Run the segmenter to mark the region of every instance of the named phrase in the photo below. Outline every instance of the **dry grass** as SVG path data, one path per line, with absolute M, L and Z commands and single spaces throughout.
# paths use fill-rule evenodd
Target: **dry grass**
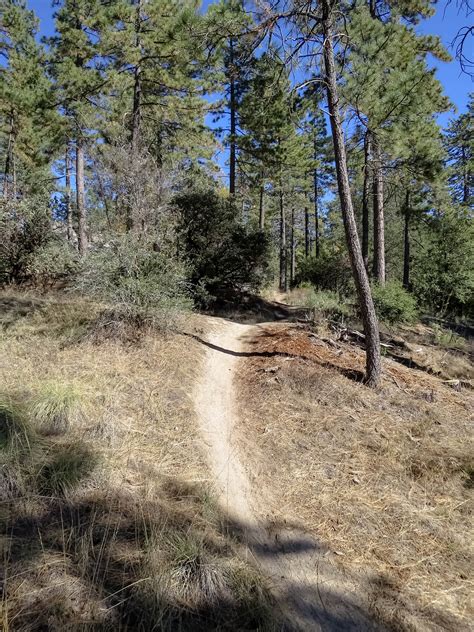
M 190 337 L 169 333 L 165 335 L 149 331 L 137 336 L 100 335 L 102 306 L 59 296 L 41 299 L 6 293 L 0 299 L 3 308 L 0 332 L 0 381 L 4 395 L 0 400 L 0 453 L 2 464 L 0 483 L 0 547 L 3 589 L 0 605 L 0 627 L 6 631 L 46 630 L 210 630 L 271 629 L 270 598 L 260 575 L 238 557 L 236 543 L 225 530 L 225 520 L 213 500 L 208 473 L 195 424 L 192 397 L 194 380 L 199 367 L 203 347 Z M 206 325 L 196 316 L 189 315 L 185 324 L 189 333 Z
M 373 392 L 358 382 L 365 364 L 361 349 L 342 342 L 337 349 L 322 342 L 318 337 L 297 326 L 276 325 L 263 327 L 248 350 L 277 354 L 270 357 L 252 356 L 243 363 L 240 387 L 242 402 L 241 445 L 259 483 L 273 499 L 273 511 L 277 519 L 298 517 L 302 527 L 308 529 L 331 550 L 344 568 L 365 578 L 365 589 L 372 611 L 395 630 L 468 630 L 473 614 L 470 598 L 472 586 L 471 509 L 472 461 L 471 391 L 456 392 L 431 375 L 408 368 L 388 359 L 384 361 L 385 372 L 381 391 Z

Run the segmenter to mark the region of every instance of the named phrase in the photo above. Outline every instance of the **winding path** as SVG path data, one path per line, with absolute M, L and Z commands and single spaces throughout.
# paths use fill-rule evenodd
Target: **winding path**
M 234 377 L 246 340 L 252 339 L 257 327 L 212 318 L 212 330 L 207 341 L 202 341 L 207 347 L 202 374 L 196 388 L 195 405 L 202 435 L 205 442 L 221 505 L 234 529 L 263 572 L 269 577 L 271 587 L 284 616 L 286 630 L 362 631 L 381 630 L 363 612 L 358 595 L 358 583 L 344 575 L 331 563 L 329 554 L 311 537 L 299 530 L 283 528 L 269 532 L 262 518 L 265 514 L 265 503 L 252 488 L 246 467 L 237 451 L 235 436 L 238 421 Z

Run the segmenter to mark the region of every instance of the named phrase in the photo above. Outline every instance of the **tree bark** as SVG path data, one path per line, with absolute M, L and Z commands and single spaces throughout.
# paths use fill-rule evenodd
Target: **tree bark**
M 304 210 L 305 224 L 305 230 L 304 228 L 305 236 L 305 257 L 308 258 L 310 254 L 310 244 L 309 223 L 309 210 L 307 206 L 306 206 Z
M 10 195 L 10 182 L 9 182 L 11 174 L 14 168 L 13 164 L 14 162 L 13 158 L 14 154 L 15 135 L 14 126 L 14 115 L 12 110 L 10 117 L 10 125 L 6 155 L 4 172 L 3 193 L 4 198 L 8 198 Z
M 141 70 L 141 64 L 139 60 L 134 69 L 134 88 L 133 95 L 132 118 L 132 128 L 131 132 L 132 148 L 133 152 L 135 152 L 138 146 L 141 122 L 141 105 L 142 97 Z M 142 0 L 136 0 L 135 26 L 135 46 L 137 50 L 140 50 L 141 44 L 140 36 L 141 26 L 141 18 Z
M 319 199 L 318 194 L 319 190 L 318 175 L 317 167 L 315 167 L 313 176 L 314 198 L 314 209 L 315 231 L 315 253 L 317 259 L 320 255 L 320 246 L 319 223 Z M 317 155 L 316 139 L 314 142 L 314 157 L 316 161 Z
M 406 195 L 404 213 L 404 260 L 403 269 L 403 284 L 404 288 L 408 290 L 410 286 L 410 237 L 409 233 L 410 213 L 410 194 L 407 189 Z
M 373 162 L 373 205 L 374 219 L 373 223 L 374 237 L 374 250 L 373 271 L 374 277 L 379 284 L 383 285 L 385 282 L 385 255 L 384 232 L 384 200 L 383 179 L 381 155 L 380 147 L 377 141 L 373 139 L 372 143 L 374 159 Z
M 72 242 L 73 236 L 73 219 L 72 215 L 71 192 L 71 175 L 70 152 L 69 143 L 66 144 L 65 159 L 65 199 L 66 215 L 67 237 L 68 242 Z
M 84 148 L 82 138 L 79 136 L 76 141 L 76 203 L 78 223 L 78 249 L 80 254 L 84 255 L 87 250 L 86 215 L 85 212 L 85 193 L 84 170 Z
M 292 208 L 291 215 L 291 248 L 290 271 L 290 287 L 293 287 L 295 279 L 296 263 L 296 255 L 295 232 L 295 215 L 294 208 Z
M 340 113 L 336 71 L 334 55 L 331 8 L 329 0 L 322 0 L 322 22 L 324 38 L 323 52 L 328 106 L 333 140 L 339 196 L 345 231 L 347 244 L 364 327 L 366 351 L 366 372 L 365 381 L 368 386 L 375 387 L 379 385 L 381 373 L 381 359 L 379 329 L 368 277 L 364 265 L 352 201 L 343 133 Z
M 285 292 L 288 290 L 287 275 L 287 255 L 286 232 L 286 222 L 283 191 L 280 185 L 280 190 L 279 194 L 280 198 L 280 278 L 279 283 L 280 291 Z
M 264 187 L 263 182 L 260 187 L 259 196 L 259 229 L 264 232 L 265 226 L 265 219 L 264 196 Z
M 365 134 L 364 145 L 364 178 L 363 189 L 362 212 L 362 253 L 365 267 L 368 272 L 369 240 L 369 210 L 370 188 L 370 165 L 371 143 L 370 132 L 368 129 Z
M 131 133 L 131 143 L 132 153 L 131 158 L 134 170 L 139 159 L 142 112 L 142 96 L 141 61 L 139 60 L 135 66 L 134 71 L 133 97 L 132 108 Z M 141 39 L 140 35 L 141 29 L 141 24 L 142 0 L 135 0 L 136 9 L 135 10 L 135 21 L 134 25 L 135 37 L 135 47 L 139 52 L 141 49 Z M 126 225 L 127 231 L 131 231 L 136 227 L 137 221 L 137 211 L 135 202 L 128 202 L 126 210 Z M 132 199 L 136 198 L 132 194 Z
M 234 47 L 233 38 L 230 38 L 229 47 L 229 69 L 228 67 L 230 90 L 230 152 L 229 175 L 229 192 L 231 196 L 235 194 L 236 172 L 236 92 L 235 79 L 234 56 Z

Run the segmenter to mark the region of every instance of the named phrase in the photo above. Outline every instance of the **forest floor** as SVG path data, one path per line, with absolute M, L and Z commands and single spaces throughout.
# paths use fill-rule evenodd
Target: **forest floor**
M 277 535 L 281 524 L 287 522 L 317 543 L 318 558 L 335 567 L 352 587 L 352 592 L 342 591 L 369 616 L 391 630 L 467 631 L 473 618 L 472 598 L 472 421 L 473 399 L 471 387 L 472 366 L 466 354 L 438 347 L 426 353 L 419 345 L 422 333 L 425 345 L 428 332 L 422 325 L 404 329 L 406 356 L 383 358 L 384 374 L 380 390 L 374 392 L 363 385 L 364 353 L 359 341 L 345 340 L 301 323 L 260 324 L 247 332 L 236 372 L 238 406 L 232 444 L 247 468 L 249 484 L 265 500 L 267 523 L 274 522 Z M 413 350 L 427 362 L 417 361 L 414 369 L 409 361 Z M 313 603 L 323 602 L 330 613 L 322 583 L 323 591 Z M 432 359 L 438 363 L 435 376 Z M 452 370 L 458 379 L 450 380 Z
M 0 627 L 7 631 L 87 629 L 162 630 L 372 630 L 467 631 L 473 615 L 469 598 L 472 581 L 471 530 L 472 462 L 471 389 L 472 367 L 466 349 L 452 350 L 434 344 L 429 328 L 422 324 L 402 332 L 408 342 L 399 359 L 385 358 L 382 388 L 375 393 L 360 383 L 364 362 L 361 344 L 304 322 L 304 313 L 282 304 L 248 298 L 251 309 L 222 318 L 187 314 L 172 330 L 135 332 L 102 318 L 103 306 L 59 294 L 45 297 L 6 292 L 0 296 L 0 456 L 0 553 L 3 558 Z M 406 365 L 412 355 L 425 370 Z

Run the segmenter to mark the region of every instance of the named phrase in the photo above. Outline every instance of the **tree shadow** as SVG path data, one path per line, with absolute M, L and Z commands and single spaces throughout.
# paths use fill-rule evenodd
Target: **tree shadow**
M 267 574 L 267 562 L 312 554 L 315 565 L 324 564 L 329 552 L 327 547 L 305 534 L 297 523 L 267 523 L 262 527 L 270 536 L 263 543 L 260 529 L 233 519 L 208 498 L 201 486 L 171 477 L 163 480 L 158 497 L 146 499 L 129 490 L 91 488 L 78 494 L 50 496 L 30 505 L 15 498 L 3 505 L 0 514 L 0 540 L 3 544 L 5 563 L 0 571 L 4 602 L 9 609 L 11 631 L 53 632 L 71 629 L 113 631 L 231 631 L 270 630 L 286 632 L 303 628 L 309 630 L 361 632 L 410 629 L 371 608 L 369 603 L 376 593 L 392 589 L 383 577 L 372 577 L 366 582 L 360 582 L 360 589 L 366 593 L 360 602 L 349 592 L 338 590 L 323 578 L 315 585 L 300 577 L 282 582 L 278 573 L 265 580 L 259 577 L 258 565 Z M 235 561 L 246 551 L 251 552 L 251 561 L 245 566 Z M 442 613 L 434 610 L 430 615 L 436 621 L 447 620 Z M 30 595 L 33 585 L 35 598 Z
M 209 315 L 222 317 L 237 323 L 250 323 L 254 324 L 268 322 L 288 321 L 290 322 L 306 318 L 310 311 L 309 309 L 305 308 L 287 305 L 279 302 L 267 300 L 261 297 L 245 291 L 239 292 L 235 291 L 223 294 L 217 298 L 207 311 Z
M 195 334 L 185 332 L 181 332 L 186 336 L 190 337 L 206 347 L 224 354 L 239 358 L 270 358 L 277 357 L 298 359 L 311 363 L 316 364 L 322 367 L 336 371 L 348 379 L 353 381 L 362 383 L 365 378 L 364 372 L 357 369 L 348 368 L 339 366 L 336 362 L 322 361 L 315 357 L 297 353 L 292 353 L 284 351 L 236 351 L 219 346 L 212 343 Z M 264 332 L 263 336 L 270 336 L 275 335 L 270 332 Z
M 6 330 L 21 320 L 44 307 L 43 303 L 39 300 L 13 296 L 2 296 L 0 299 L 0 325 Z

